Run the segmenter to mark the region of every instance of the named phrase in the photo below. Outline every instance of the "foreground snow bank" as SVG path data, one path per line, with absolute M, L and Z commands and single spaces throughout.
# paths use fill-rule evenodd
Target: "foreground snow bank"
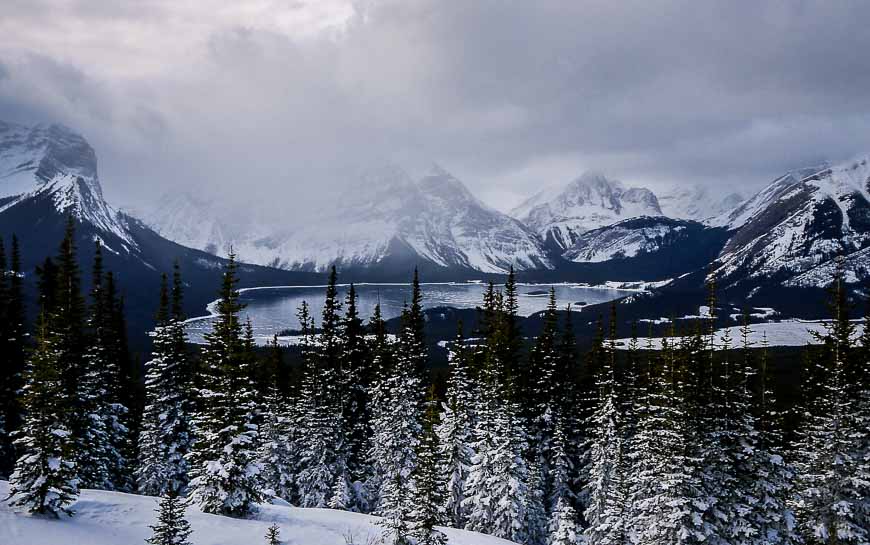
M 149 525 L 154 524 L 157 498 L 110 492 L 85 490 L 73 507 L 76 514 L 73 518 L 49 519 L 25 515 L 11 511 L 5 501 L 0 506 L 0 545 L 140 545 L 151 535 Z M 190 540 L 194 545 L 257 545 L 265 543 L 266 528 L 274 522 L 280 526 L 282 543 L 286 545 L 345 545 L 349 543 L 364 545 L 380 544 L 381 527 L 377 526 L 377 517 L 327 509 L 305 509 L 276 505 L 265 505 L 252 521 L 205 514 L 192 507 L 186 511 L 193 530 Z M 451 529 L 444 529 L 451 545 L 510 545 L 507 541 L 480 534 Z M 8 496 L 8 483 L 0 480 L 0 500 Z

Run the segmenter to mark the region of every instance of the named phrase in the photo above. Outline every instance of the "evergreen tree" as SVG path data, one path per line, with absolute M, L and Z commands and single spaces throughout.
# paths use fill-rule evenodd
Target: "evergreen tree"
M 411 516 L 414 521 L 414 535 L 419 545 L 445 545 L 447 541 L 446 536 L 435 527 L 442 522 L 443 514 L 442 507 L 444 500 L 443 482 L 439 478 L 438 470 L 439 444 L 436 429 L 439 423 L 436 397 L 433 386 L 429 394 L 424 415 L 418 455 L 418 464 L 415 469 L 414 480 L 415 486 Z
M 129 486 L 128 477 L 128 463 L 125 457 L 129 431 L 122 421 L 128 410 L 120 401 L 121 379 L 117 358 L 119 354 L 113 347 L 117 339 L 112 327 L 114 320 L 112 302 L 104 288 L 104 282 L 101 243 L 97 241 L 92 275 L 91 304 L 89 320 L 89 338 L 84 360 L 85 366 L 79 388 L 82 401 L 87 412 L 86 425 L 82 439 L 87 449 L 78 464 L 83 487 L 91 488 L 128 490 Z
M 545 545 L 549 537 L 549 523 L 547 515 L 545 492 L 543 484 L 545 476 L 541 470 L 537 459 L 532 457 L 528 465 L 528 490 L 526 508 L 526 545 Z
M 615 309 L 611 318 L 610 336 L 606 349 L 602 354 L 604 361 L 598 367 L 601 373 L 598 380 L 599 403 L 591 421 L 592 439 L 589 451 L 590 463 L 590 472 L 587 490 L 589 501 L 585 516 L 588 525 L 584 533 L 586 542 L 591 545 L 617 545 L 626 542 L 625 513 L 626 496 L 623 433 L 617 393 L 622 387 L 616 382 L 615 365 Z
M 192 364 L 186 348 L 187 340 L 182 307 L 183 285 L 179 268 L 176 262 L 170 296 L 167 276 L 163 276 L 156 327 L 152 335 L 153 339 L 152 358 L 146 365 L 146 405 L 144 410 L 139 438 L 139 465 L 136 477 L 140 493 L 152 495 L 164 495 L 168 493 L 181 493 L 187 488 L 189 466 L 186 458 L 191 449 L 193 400 L 190 385 L 192 378 Z
M 185 503 L 175 492 L 168 492 L 160 501 L 157 510 L 158 516 L 157 525 L 150 526 L 153 535 L 145 542 L 151 545 L 192 545 L 188 538 L 192 532 L 188 522 L 185 517 Z
M 199 407 L 195 420 L 196 438 L 189 456 L 191 474 L 190 499 L 205 512 L 241 516 L 249 514 L 257 503 L 264 499 L 260 474 L 262 469 L 257 459 L 259 438 L 253 380 L 250 365 L 252 358 L 250 342 L 245 341 L 239 316 L 243 307 L 236 287 L 237 283 L 235 256 L 231 255 L 224 273 L 213 331 L 206 334 L 206 345 L 203 350 L 204 384 L 199 390 Z
M 376 418 L 374 428 L 376 451 L 381 451 L 383 456 L 379 469 L 382 473 L 379 479 L 381 486 L 379 495 L 380 500 L 377 513 L 389 519 L 407 519 L 410 507 L 400 500 L 411 496 L 414 492 L 413 476 L 418 464 L 418 452 L 421 430 L 419 414 L 421 406 L 421 386 L 418 370 L 425 365 L 427 356 L 423 337 L 419 287 L 415 276 L 412 300 L 417 302 L 402 312 L 402 329 L 399 337 L 394 363 L 385 377 L 386 401 L 382 407 L 383 413 Z
M 291 501 L 294 496 L 294 477 L 293 456 L 289 429 L 292 424 L 288 414 L 289 409 L 282 399 L 278 391 L 277 385 L 273 384 L 268 393 L 262 417 L 262 426 L 260 458 L 260 463 L 263 469 L 262 476 L 264 487 L 269 491 L 269 495 L 280 498 L 286 501 Z M 273 347 L 277 347 L 277 335 L 272 339 Z
M 794 472 L 783 456 L 783 440 L 781 430 L 781 419 L 776 409 L 776 401 L 768 383 L 767 339 L 765 334 L 762 344 L 762 351 L 758 366 L 760 383 L 756 397 L 755 411 L 757 416 L 757 444 L 752 461 L 752 471 L 747 477 L 751 480 L 749 487 L 750 493 L 755 499 L 755 503 L 752 507 L 752 520 L 757 532 L 753 542 L 763 545 L 791 545 L 800 541 L 796 533 L 794 513 L 788 504 L 793 492 Z
M 347 384 L 342 370 L 342 352 L 340 304 L 337 293 L 337 278 L 335 267 L 331 267 L 322 316 L 320 333 L 317 337 L 316 346 L 309 352 L 312 357 L 306 370 L 308 374 L 303 384 L 302 396 L 305 408 L 305 440 L 300 454 L 301 469 L 297 476 L 300 504 L 305 507 L 330 507 L 342 509 L 349 507 L 351 499 L 349 473 L 347 463 L 348 455 L 342 409 L 347 398 Z
M 10 479 L 10 491 L 9 502 L 12 507 L 32 513 L 57 515 L 61 513 L 72 514 L 68 507 L 78 497 L 78 480 L 76 468 L 76 446 L 70 425 L 70 400 L 61 374 L 65 369 L 62 360 L 64 354 L 58 347 L 58 336 L 52 329 L 48 314 L 43 312 L 40 317 L 36 347 L 30 358 L 25 377 L 26 381 L 22 398 L 26 416 L 19 435 L 15 442 L 20 455 Z
M 695 449 L 698 443 L 692 436 L 685 370 L 677 350 L 668 337 L 662 340 L 659 369 L 650 387 L 647 409 L 641 420 L 638 436 L 638 451 L 641 455 L 635 464 L 632 491 L 632 516 L 626 520 L 631 520 L 633 540 L 643 543 L 687 544 L 704 542 L 709 535 L 703 514 L 707 507 L 703 499 L 703 482 L 698 479 L 698 458 Z M 668 334 L 673 338 L 673 330 Z
M 464 528 L 466 514 L 462 504 L 466 498 L 466 484 L 473 454 L 471 446 L 472 409 L 474 396 L 469 369 L 469 355 L 464 343 L 461 322 L 456 338 L 450 346 L 448 358 L 450 369 L 446 397 L 437 432 L 439 440 L 441 475 L 445 490 L 443 510 L 446 523 L 456 528 Z
M 559 385 L 564 378 L 560 376 L 562 359 L 559 348 L 558 329 L 558 317 L 556 303 L 555 289 L 551 287 L 547 308 L 544 314 L 544 324 L 530 355 L 530 366 L 536 379 L 531 386 L 532 396 L 532 443 L 534 447 L 533 455 L 545 478 L 540 484 L 542 487 L 541 494 L 547 496 L 551 487 L 552 451 L 555 422 L 562 416 L 561 405 L 564 401 Z
M 518 415 L 518 410 L 515 404 L 508 399 L 497 415 L 495 420 L 496 440 L 496 449 L 493 455 L 493 477 L 490 483 L 491 492 L 495 499 L 491 534 L 498 537 L 517 542 L 524 542 L 527 534 L 526 521 L 526 507 L 529 503 L 528 480 L 528 470 L 525 458 L 526 446 L 526 437 Z
M 826 543 L 866 543 L 870 538 L 870 528 L 865 524 L 867 513 L 863 512 L 870 492 L 865 454 L 860 451 L 862 437 L 868 432 L 860 427 L 860 412 L 849 379 L 854 377 L 855 353 L 852 340 L 854 325 L 850 322 L 842 272 L 838 270 L 831 288 L 832 320 L 826 324 L 826 331 L 816 337 L 821 346 L 812 359 L 805 391 L 809 397 L 802 408 L 803 421 L 799 429 L 795 455 L 795 465 L 797 469 L 797 509 L 798 521 L 806 541 Z
M 0 366 L 0 475 L 8 476 L 12 470 L 16 459 L 12 439 L 14 432 L 20 427 L 23 416 L 19 396 L 22 387 L 26 360 L 24 351 L 26 338 L 20 257 L 17 238 L 13 234 L 10 262 L 7 266 L 4 248 L 0 239 L 0 351 L 4 356 Z
M 554 511 L 553 520 L 550 537 L 547 543 L 549 545 L 578 545 L 582 540 L 574 509 L 569 501 L 560 501 Z
M 371 433 L 370 412 L 368 394 L 372 371 L 371 356 L 365 338 L 365 327 L 359 316 L 357 308 L 357 297 L 355 287 L 351 283 L 345 303 L 346 312 L 343 321 L 342 369 L 343 381 L 346 387 L 342 411 L 343 433 L 347 463 L 348 481 L 353 481 L 353 492 L 348 505 L 351 510 L 362 511 L 366 509 L 367 503 L 360 488 L 367 471 L 366 457 L 367 439 Z
M 85 302 L 81 293 L 81 277 L 75 243 L 75 220 L 69 216 L 64 238 L 61 244 L 56 266 L 47 264 L 41 282 L 43 290 L 51 290 L 51 293 L 42 293 L 45 326 L 51 339 L 52 349 L 56 351 L 60 377 L 64 384 L 65 395 L 68 399 L 69 427 L 75 445 L 76 467 L 84 476 L 87 470 L 78 467 L 81 463 L 88 464 L 91 460 L 100 461 L 100 453 L 92 453 L 89 432 L 92 421 L 88 406 L 87 394 L 82 387 L 85 374 L 84 357 L 86 342 L 83 326 L 86 317 Z M 45 274 L 54 274 L 54 279 L 44 279 Z
M 281 545 L 280 534 L 280 527 L 275 522 L 267 529 L 266 540 L 266 545 Z
M 369 396 L 371 411 L 371 430 L 367 442 L 367 474 L 362 495 L 366 504 L 365 512 L 378 512 L 380 508 L 381 493 L 384 487 L 383 479 L 386 474 L 386 467 L 387 452 L 391 445 L 388 430 L 391 424 L 390 415 L 390 378 L 393 374 L 394 360 L 394 348 L 388 337 L 384 321 L 381 313 L 380 304 L 376 304 L 369 326 L 371 334 L 370 349 L 372 356 L 372 379 L 369 388 Z

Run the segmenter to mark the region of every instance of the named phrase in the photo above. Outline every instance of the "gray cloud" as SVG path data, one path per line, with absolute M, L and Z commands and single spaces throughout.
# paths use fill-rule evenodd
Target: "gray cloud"
M 870 150 L 870 35 L 864 28 L 870 9 L 866 3 L 644 2 L 407 1 L 259 3 L 256 9 L 231 9 L 210 0 L 182 8 L 167 0 L 151 0 L 119 8 L 115 2 L 87 1 L 61 5 L 11 2 L 0 24 L 0 60 L 7 76 L 0 79 L 0 117 L 20 120 L 60 120 L 84 132 L 99 151 L 107 194 L 124 202 L 141 203 L 166 189 L 187 186 L 195 191 L 257 201 L 262 208 L 301 218 L 321 196 L 346 187 L 351 170 L 386 157 L 417 168 L 433 160 L 451 169 L 494 204 L 505 207 L 544 184 L 566 182 L 584 168 L 604 169 L 628 181 L 653 184 L 694 183 L 758 186 L 785 169 L 826 158 L 839 159 Z

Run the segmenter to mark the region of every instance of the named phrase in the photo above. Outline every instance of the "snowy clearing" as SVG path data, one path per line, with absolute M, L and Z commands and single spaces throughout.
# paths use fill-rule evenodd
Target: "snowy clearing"
M 149 526 L 155 524 L 157 498 L 112 492 L 85 490 L 73 507 L 76 516 L 57 519 L 42 518 L 15 513 L 4 502 L 0 504 L 0 545 L 142 545 L 151 534 Z M 377 517 L 327 509 L 303 509 L 280 505 L 267 505 L 262 507 L 255 519 L 238 519 L 202 513 L 194 508 L 187 509 L 187 516 L 193 531 L 189 541 L 196 545 L 255 545 L 263 543 L 267 528 L 273 523 L 280 525 L 282 543 L 286 545 L 346 545 L 350 543 L 361 545 L 380 543 L 382 528 L 376 525 Z M 450 545 L 508 545 L 512 542 L 480 534 L 445 528 Z M 9 487 L 7 481 L 0 481 L 0 498 L 7 498 Z

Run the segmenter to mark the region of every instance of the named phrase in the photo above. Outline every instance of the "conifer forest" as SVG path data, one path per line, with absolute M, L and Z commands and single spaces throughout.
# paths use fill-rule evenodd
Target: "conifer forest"
M 726 335 L 715 347 L 711 321 L 700 317 L 688 330 L 669 330 L 658 351 L 640 327 L 627 345 L 616 341 L 617 304 L 600 321 L 590 349 L 579 352 L 567 312 L 560 312 L 552 295 L 540 334 L 527 339 L 517 323 L 517 287 L 512 273 L 503 285 L 488 285 L 473 332 L 459 328 L 449 345 L 449 369 L 443 381 L 430 374 L 419 279 L 415 276 L 397 335 L 389 332 L 377 308 L 370 321 L 360 319 L 353 285 L 343 300 L 337 296 L 335 267 L 331 270 L 319 328 L 305 303 L 297 310 L 300 323 L 299 365 L 289 369 L 277 340 L 259 350 L 239 299 L 237 264 L 231 259 L 223 272 L 214 326 L 199 349 L 188 342 L 182 307 L 185 287 L 182 270 L 167 271 L 154 298 L 157 325 L 151 333 L 150 357 L 139 371 L 127 349 L 123 299 L 97 245 L 90 287 L 83 287 L 71 220 L 58 252 L 38 269 L 39 313 L 25 316 L 19 262 L 22 249 L 13 237 L 8 251 L 0 246 L 3 375 L 0 384 L 0 474 L 9 476 L 10 494 L 4 501 L 22 513 L 75 518 L 70 506 L 84 488 L 161 497 L 150 543 L 178 545 L 197 542 L 185 520 L 185 508 L 242 519 L 276 498 L 298 507 L 352 511 L 379 516 L 383 544 L 446 544 L 443 527 L 466 529 L 529 545 L 726 544 L 738 545 L 867 544 L 870 534 L 870 331 L 858 334 L 838 277 L 830 287 L 830 315 L 825 331 L 795 365 L 802 378 L 800 403 L 782 411 L 770 385 L 767 344 L 752 345 L 748 321 L 737 339 Z M 279 544 L 277 525 L 266 538 Z M 709 307 L 715 309 L 715 286 L 711 285 Z

